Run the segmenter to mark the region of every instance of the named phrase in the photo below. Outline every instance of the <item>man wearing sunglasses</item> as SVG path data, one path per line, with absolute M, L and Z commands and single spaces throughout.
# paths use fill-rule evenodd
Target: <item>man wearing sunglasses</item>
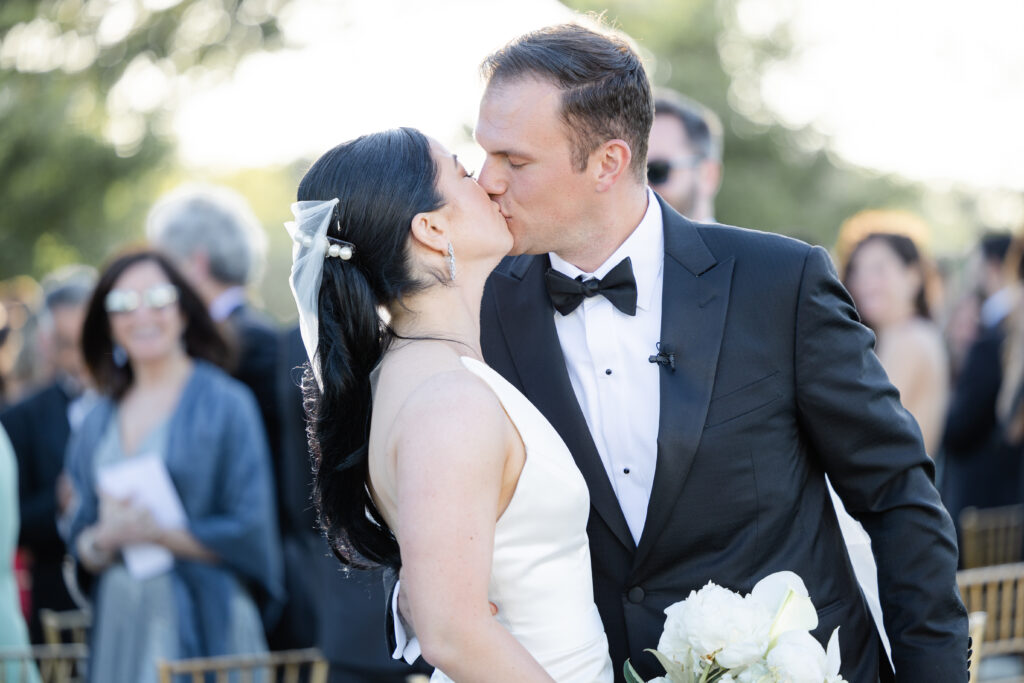
M 722 126 L 717 116 L 709 109 L 672 90 L 658 90 L 655 100 L 655 116 L 649 139 L 648 165 L 648 183 L 659 195 L 681 214 L 697 222 L 706 223 L 714 222 L 714 200 L 720 186 L 722 174 Z

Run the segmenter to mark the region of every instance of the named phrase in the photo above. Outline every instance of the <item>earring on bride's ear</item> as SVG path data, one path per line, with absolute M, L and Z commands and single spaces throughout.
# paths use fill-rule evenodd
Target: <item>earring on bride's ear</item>
M 455 257 L 453 247 L 451 241 L 448 244 L 448 255 L 447 259 L 449 268 L 450 280 L 454 281 L 456 277 L 456 268 Z

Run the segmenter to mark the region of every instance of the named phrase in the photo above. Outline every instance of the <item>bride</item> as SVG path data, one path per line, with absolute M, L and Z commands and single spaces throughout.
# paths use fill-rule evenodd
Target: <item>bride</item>
M 481 361 L 479 313 L 485 280 L 513 243 L 500 209 L 454 156 L 416 130 L 404 128 L 361 137 L 329 150 L 302 179 L 289 228 L 294 244 L 291 284 L 300 311 L 300 327 L 311 362 L 304 384 L 319 515 L 335 553 L 344 564 L 402 566 L 403 595 L 425 659 L 437 668 L 432 681 L 613 681 L 602 622 L 594 605 L 586 525 L 589 512 L 588 490 L 566 447 L 541 414 L 515 389 Z M 499 607 L 492 617 L 487 602 Z

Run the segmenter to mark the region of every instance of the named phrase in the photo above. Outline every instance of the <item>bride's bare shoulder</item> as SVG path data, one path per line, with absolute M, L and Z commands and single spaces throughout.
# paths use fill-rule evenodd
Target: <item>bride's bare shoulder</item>
M 487 383 L 467 368 L 459 356 L 449 348 L 413 349 L 409 346 L 399 351 L 382 366 L 377 400 L 390 402 L 394 417 L 391 423 L 391 442 L 397 444 L 414 442 L 421 446 L 430 443 L 445 443 L 454 438 L 464 441 L 478 435 L 495 443 L 502 443 L 502 439 L 495 437 L 506 432 L 508 419 L 499 400 Z

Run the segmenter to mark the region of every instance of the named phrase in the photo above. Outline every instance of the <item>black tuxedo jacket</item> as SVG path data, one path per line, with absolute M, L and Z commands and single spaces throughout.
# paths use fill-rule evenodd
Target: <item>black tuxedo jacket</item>
M 606 629 L 617 677 L 627 656 L 645 678 L 661 672 L 644 648 L 656 647 L 664 622 L 664 609 L 710 581 L 747 593 L 762 576 L 783 569 L 801 575 L 819 612 L 818 638 L 824 640 L 839 625 L 844 677 L 854 683 L 873 683 L 879 679 L 879 641 L 852 570 L 823 476 L 827 473 L 848 509 L 870 534 L 878 565 L 881 599 L 899 681 L 967 681 L 967 622 L 955 583 L 957 551 L 952 524 L 932 483 L 933 470 L 917 428 L 872 352 L 874 337 L 860 322 L 825 250 L 776 235 L 688 221 L 663 202 L 665 246 L 661 347 L 676 354 L 675 370 L 661 366 L 657 467 L 645 525 L 639 544 L 635 545 L 570 384 L 544 283 L 547 255 L 507 258 L 489 279 L 482 306 L 482 344 L 486 361 L 526 395 L 564 438 L 589 486 L 592 508 L 588 526 L 596 601 Z

